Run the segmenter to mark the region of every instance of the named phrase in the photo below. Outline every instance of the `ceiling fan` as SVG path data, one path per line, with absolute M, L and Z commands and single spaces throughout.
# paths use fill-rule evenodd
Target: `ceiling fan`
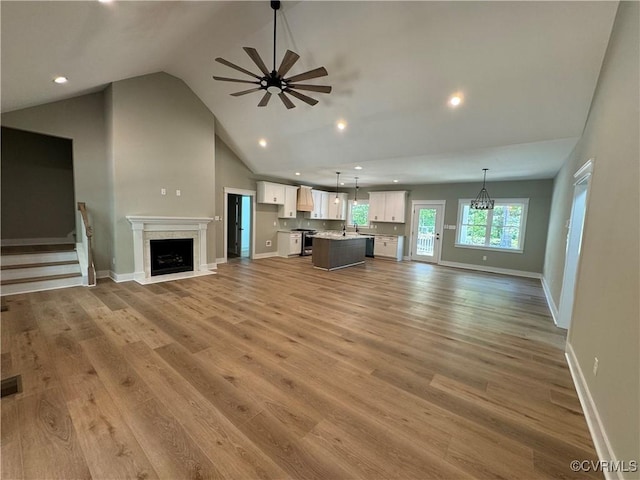
M 223 77 L 213 76 L 215 80 L 222 81 L 254 84 L 258 87 L 230 94 L 234 96 L 240 96 L 265 89 L 265 93 L 257 107 L 266 107 L 273 94 L 277 95 L 288 110 L 296 106 L 286 94 L 290 95 L 312 106 L 317 104 L 318 100 L 301 93 L 297 90 L 303 90 L 322 93 L 330 93 L 332 87 L 320 85 L 298 84 L 296 82 L 312 79 L 328 75 L 327 71 L 323 66 L 309 71 L 286 78 L 284 77 L 300 57 L 294 52 L 287 50 L 278 69 L 276 71 L 276 13 L 280 6 L 281 1 L 271 1 L 271 7 L 274 11 L 274 37 L 273 70 L 270 72 L 254 47 L 242 47 L 264 75 L 259 76 L 218 56 L 215 61 L 255 78 L 255 80 L 246 80 Z

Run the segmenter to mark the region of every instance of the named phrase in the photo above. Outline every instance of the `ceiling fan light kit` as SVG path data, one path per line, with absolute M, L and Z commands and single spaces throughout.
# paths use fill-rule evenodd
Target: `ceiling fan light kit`
M 225 77 L 213 76 L 214 80 L 258 85 L 257 87 L 230 94 L 235 97 L 263 90 L 264 94 L 257 107 L 266 107 L 273 95 L 278 96 L 288 110 L 296 107 L 289 97 L 290 95 L 312 106 L 317 104 L 318 100 L 299 92 L 301 90 L 322 93 L 331 93 L 331 87 L 322 85 L 299 84 L 296 82 L 322 77 L 329 74 L 323 66 L 318 68 L 286 78 L 284 77 L 294 65 L 300 57 L 294 52 L 287 50 L 278 68 L 276 70 L 276 14 L 280 7 L 280 1 L 270 1 L 271 7 L 274 12 L 273 49 L 273 70 L 270 72 L 255 48 L 249 47 L 242 47 L 261 72 L 262 76 L 253 73 L 220 57 L 216 58 L 217 62 L 241 72 L 254 78 L 254 80 L 244 80 Z

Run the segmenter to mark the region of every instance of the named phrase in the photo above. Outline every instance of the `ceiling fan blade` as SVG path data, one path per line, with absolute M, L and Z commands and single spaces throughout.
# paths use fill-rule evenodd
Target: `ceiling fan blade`
M 263 74 L 268 76 L 270 73 L 267 68 L 263 61 L 259 55 L 256 49 L 251 47 L 242 47 L 245 51 L 258 67 L 261 70 Z
M 313 70 L 300 74 L 293 76 L 284 80 L 288 82 L 294 82 L 304 80 L 325 76 L 329 75 L 325 67 L 320 67 Z
M 272 95 L 270 92 L 266 92 L 259 103 L 258 102 L 258 107 L 263 107 L 267 105 Z
M 295 106 L 291 100 L 286 96 L 284 92 L 278 94 L 279 97 L 288 110 L 289 109 L 295 108 Z
M 247 70 L 228 61 L 222 58 L 219 57 L 214 60 L 224 65 L 237 70 L 253 77 L 258 79 L 262 78 L 257 75 Z
M 292 67 L 297 61 L 300 58 L 298 54 L 289 50 L 287 50 L 279 67 L 277 72 L 280 77 L 283 77 Z
M 292 89 L 295 89 L 311 91 L 323 93 L 327 93 L 327 94 L 331 92 L 332 88 L 331 86 L 308 85 L 301 85 L 289 84 L 288 87 Z
M 295 97 L 299 99 L 312 106 L 316 105 L 319 101 L 310 97 L 300 93 L 293 90 L 288 89 L 286 92 Z
M 239 92 L 233 93 L 232 92 L 231 96 L 240 96 L 257 91 L 261 90 L 260 86 L 259 88 L 255 88 Z
M 259 82 L 245 80 L 223 77 L 213 76 L 214 79 L 220 81 L 235 82 L 242 83 L 255 84 L 259 84 Z

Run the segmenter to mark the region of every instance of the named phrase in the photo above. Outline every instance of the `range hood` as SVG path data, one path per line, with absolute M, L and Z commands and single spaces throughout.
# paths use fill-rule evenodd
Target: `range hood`
M 313 211 L 314 207 L 312 192 L 311 193 L 312 188 L 308 186 L 300 186 L 297 195 L 297 205 L 296 207 L 297 211 L 309 212 Z

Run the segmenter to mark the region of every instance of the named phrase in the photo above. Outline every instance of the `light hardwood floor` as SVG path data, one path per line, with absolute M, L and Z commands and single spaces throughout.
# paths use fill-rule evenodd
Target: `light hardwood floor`
M 220 265 L 217 275 L 147 286 L 103 280 L 93 289 L 81 287 L 6 297 L 9 311 L 2 314 L 2 378 L 22 373 L 24 393 L 2 399 L 2 478 L 96 478 L 358 479 L 509 479 L 586 478 L 569 470 L 570 460 L 597 460 L 564 357 L 565 334 L 553 325 L 538 280 L 493 275 L 414 263 L 368 260 L 366 265 L 330 272 L 312 269 L 310 256 L 287 259 L 276 258 Z

